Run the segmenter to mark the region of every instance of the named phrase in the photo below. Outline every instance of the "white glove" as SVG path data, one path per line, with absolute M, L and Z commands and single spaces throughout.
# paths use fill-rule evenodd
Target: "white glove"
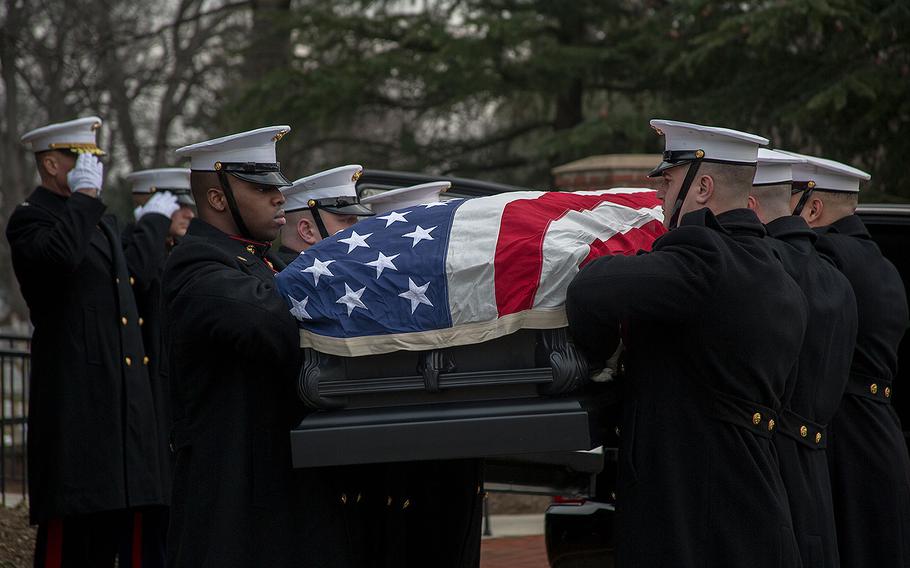
M 170 192 L 164 191 L 159 193 L 155 193 L 145 204 L 134 209 L 135 220 L 139 221 L 145 214 L 156 213 L 164 215 L 169 219 L 180 207 L 177 201 L 177 197 Z
M 103 169 L 103 165 L 95 155 L 84 153 L 86 154 L 80 154 L 73 169 L 67 173 L 67 180 L 70 190 L 74 192 L 81 189 L 96 189 L 98 197 L 100 197 L 102 187 Z

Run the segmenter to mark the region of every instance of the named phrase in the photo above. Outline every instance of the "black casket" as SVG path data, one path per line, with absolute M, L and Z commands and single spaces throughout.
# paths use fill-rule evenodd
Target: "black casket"
M 524 455 L 544 456 L 534 461 L 585 461 L 585 468 L 596 470 L 591 457 L 572 457 L 573 451 L 593 449 L 600 444 L 603 421 L 597 415 L 607 410 L 613 400 L 612 388 L 590 384 L 588 363 L 575 349 L 564 330 L 522 330 L 497 339 L 478 344 L 426 351 L 405 351 L 358 357 L 340 357 L 304 348 L 304 362 L 299 375 L 298 394 L 312 411 L 291 434 L 294 467 L 307 467 L 386 462 Z M 553 458 L 561 453 L 567 457 Z

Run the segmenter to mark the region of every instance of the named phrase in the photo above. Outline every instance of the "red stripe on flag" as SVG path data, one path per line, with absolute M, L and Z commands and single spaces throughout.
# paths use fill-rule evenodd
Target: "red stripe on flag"
M 47 530 L 47 537 L 45 561 L 45 568 L 61 568 L 62 564 L 62 536 L 63 528 L 62 519 L 53 519 L 48 521 Z
M 543 242 L 549 226 L 553 221 L 562 218 L 568 211 L 585 211 L 593 209 L 606 201 L 635 209 L 650 209 L 660 204 L 654 192 L 643 192 L 624 194 L 581 195 L 571 193 L 549 192 L 536 199 L 523 199 L 510 202 L 504 207 L 494 259 L 494 285 L 499 317 L 531 308 L 538 288 L 543 266 Z
M 650 251 L 654 240 L 666 232 L 666 228 L 660 221 L 654 220 L 640 227 L 632 229 L 625 233 L 614 235 L 605 242 L 598 239 L 591 244 L 591 249 L 587 257 L 578 266 L 583 266 L 592 260 L 601 256 L 621 254 L 626 255 L 635 255 L 639 250 Z

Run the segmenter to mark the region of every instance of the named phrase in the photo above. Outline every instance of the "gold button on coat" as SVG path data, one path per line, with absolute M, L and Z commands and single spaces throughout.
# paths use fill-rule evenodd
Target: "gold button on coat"
M 135 285 L 135 278 L 132 276 L 130 276 L 129 281 L 131 286 L 134 285 Z
M 878 385 L 875 383 L 874 383 L 870 385 L 870 392 L 873 394 L 877 394 L 878 390 Z
M 801 437 L 807 437 L 808 433 L 808 429 L 805 425 L 801 425 L 803 426 L 800 426 L 800 433 Z
M 773 430 L 776 424 L 774 420 L 772 419 L 770 419 L 768 423 L 768 430 L 771 431 Z
M 132 363 L 132 359 L 131 358 L 127 356 L 124 360 L 126 365 L 130 367 Z
M 754 425 L 756 425 L 760 424 L 762 418 L 760 413 L 756 412 L 752 417 L 752 421 Z
M 144 319 L 141 317 L 139 317 L 138 320 L 138 324 L 139 326 L 143 326 L 144 324 Z
M 815 440 L 816 443 L 820 443 L 822 438 L 822 434 L 819 432 L 820 433 L 816 433 Z
M 128 320 L 126 316 L 124 316 L 121 318 L 121 322 L 123 326 L 126 326 L 128 322 Z
M 346 504 L 347 502 L 347 495 L 344 493 L 342 493 L 340 497 L 340 500 L 342 504 Z
M 143 364 L 147 366 L 150 360 L 148 356 L 144 356 L 143 359 Z
M 884 392 L 885 397 L 888 398 L 889 398 L 891 394 L 891 390 L 890 387 L 885 387 Z

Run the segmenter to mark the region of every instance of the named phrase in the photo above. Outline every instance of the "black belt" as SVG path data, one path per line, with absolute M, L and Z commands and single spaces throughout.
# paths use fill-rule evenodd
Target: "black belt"
M 777 412 L 769 407 L 724 393 L 714 391 L 713 409 L 715 418 L 744 428 L 753 433 L 770 439 L 778 424 L 779 420 Z
M 888 404 L 891 402 L 892 390 L 892 381 L 873 377 L 857 373 L 851 373 L 846 388 L 845 393 L 850 395 L 862 397 L 884 404 Z
M 781 411 L 778 433 L 786 436 L 794 440 L 804 446 L 811 449 L 825 449 L 827 440 L 826 426 L 819 424 L 804 417 L 788 409 Z

